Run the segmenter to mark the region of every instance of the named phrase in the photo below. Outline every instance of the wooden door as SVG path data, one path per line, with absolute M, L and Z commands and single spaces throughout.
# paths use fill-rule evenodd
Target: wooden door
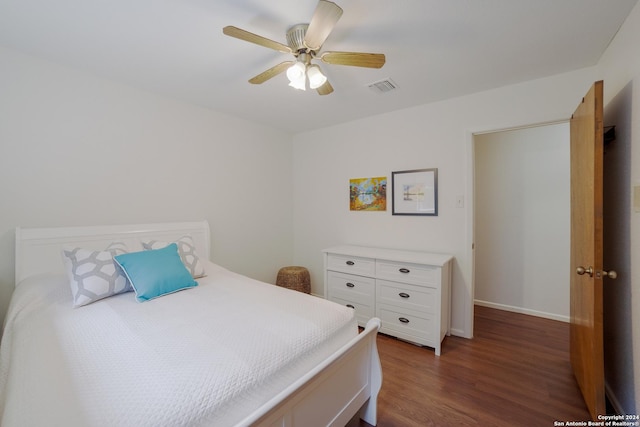
M 594 421 L 599 414 L 605 414 L 603 329 L 603 130 L 603 81 L 597 81 L 591 88 L 573 114 L 570 123 L 571 193 L 571 243 L 570 350 L 572 368 L 588 408 Z

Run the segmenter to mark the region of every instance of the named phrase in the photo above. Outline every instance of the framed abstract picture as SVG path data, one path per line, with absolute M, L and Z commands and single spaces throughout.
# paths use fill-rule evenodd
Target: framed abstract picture
M 363 178 L 350 179 L 349 191 L 350 197 L 350 211 L 386 211 L 386 198 L 387 176 L 383 177 Z
M 423 169 L 392 172 L 392 215 L 417 215 L 438 216 L 438 192 L 437 188 L 438 180 L 438 171 L 436 167 L 429 169 Z

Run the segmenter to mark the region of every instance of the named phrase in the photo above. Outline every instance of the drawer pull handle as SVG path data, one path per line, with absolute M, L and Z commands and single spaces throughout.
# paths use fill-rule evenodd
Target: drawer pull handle
M 347 281 L 346 286 L 350 288 L 354 288 L 356 286 L 352 283 L 348 282 Z
M 352 266 L 355 265 L 355 262 L 348 260 L 350 261 L 346 261 L 346 265 Z
M 407 274 L 408 273 L 410 273 L 410 270 L 406 268 L 401 268 L 400 267 L 399 272 Z
M 400 317 L 398 320 L 403 323 L 408 324 L 410 322 L 409 319 L 403 318 L 405 317 Z
M 409 294 L 402 292 L 398 294 L 400 295 L 399 296 L 402 298 L 409 298 L 410 296 Z
M 353 305 L 349 304 L 345 305 L 350 308 L 355 309 L 355 307 Z

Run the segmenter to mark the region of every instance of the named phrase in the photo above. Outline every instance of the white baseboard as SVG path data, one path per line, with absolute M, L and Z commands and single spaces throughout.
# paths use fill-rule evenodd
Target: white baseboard
M 561 315 L 533 310 L 525 308 L 495 303 L 486 301 L 478 300 L 474 300 L 474 304 L 481 306 L 513 312 L 554 320 L 560 321 L 568 323 L 570 320 L 569 316 Z
M 452 336 L 456 336 L 464 338 L 472 338 L 472 335 L 471 337 L 466 335 L 464 330 L 452 328 L 450 331 L 450 333 Z

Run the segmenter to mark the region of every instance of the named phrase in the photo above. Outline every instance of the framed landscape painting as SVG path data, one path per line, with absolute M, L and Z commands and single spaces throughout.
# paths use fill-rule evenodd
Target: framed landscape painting
M 393 192 L 392 203 L 392 215 L 419 215 L 438 216 L 437 168 L 430 169 L 424 169 L 392 172 L 392 188 Z

